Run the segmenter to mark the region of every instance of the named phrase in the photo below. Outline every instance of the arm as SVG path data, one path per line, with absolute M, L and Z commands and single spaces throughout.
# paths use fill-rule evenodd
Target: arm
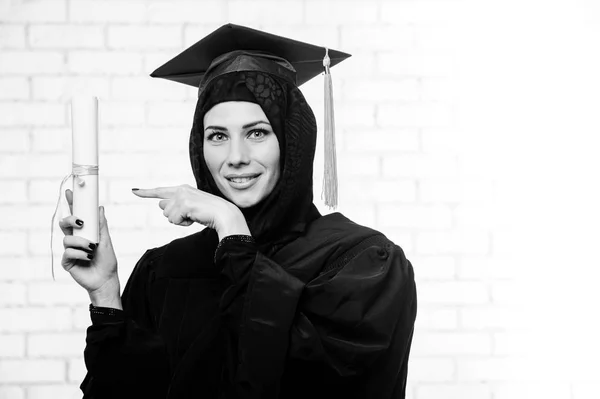
M 373 245 L 363 249 L 347 262 L 309 282 L 305 283 L 259 252 L 252 243 L 230 241 L 221 246 L 216 254 L 217 263 L 223 266 L 223 273 L 229 284 L 222 298 L 222 310 L 232 328 L 239 324 L 239 363 L 236 376 L 238 384 L 251 390 L 263 390 L 276 389 L 287 362 L 302 361 L 322 366 L 335 377 L 361 377 L 361 381 L 366 382 L 366 375 L 372 367 L 391 370 L 369 379 L 393 387 L 406 371 L 406 364 L 416 309 L 414 282 L 412 268 L 399 247 L 391 245 Z
M 152 261 L 152 252 L 148 251 L 139 261 L 130 278 L 123 294 L 123 311 L 113 309 L 109 315 L 102 312 L 91 312 L 92 324 L 87 330 L 86 345 L 84 356 L 88 372 L 81 386 L 85 398 L 104 399 L 141 397 L 148 398 L 162 398 L 166 396 L 170 373 L 165 347 L 160 337 L 154 330 L 147 301 L 149 271 Z

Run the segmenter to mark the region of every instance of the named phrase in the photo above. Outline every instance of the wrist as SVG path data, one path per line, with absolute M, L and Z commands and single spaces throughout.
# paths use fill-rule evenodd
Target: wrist
M 235 235 L 252 235 L 249 229 L 245 219 L 240 209 L 231 203 L 230 212 L 224 212 L 222 218 L 218 224 L 219 228 L 216 230 L 220 240 L 228 236 Z
M 99 307 L 113 308 L 121 310 L 123 309 L 121 300 L 120 291 L 120 284 L 118 278 L 110 280 L 97 289 L 92 291 L 88 292 L 90 300 L 92 305 Z

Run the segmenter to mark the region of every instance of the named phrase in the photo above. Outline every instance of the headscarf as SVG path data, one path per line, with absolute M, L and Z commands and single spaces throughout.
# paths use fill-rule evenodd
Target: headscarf
M 260 246 L 284 242 L 302 233 L 308 223 L 319 215 L 313 204 L 312 181 L 317 129 L 314 115 L 301 92 L 293 83 L 262 71 L 244 71 L 224 74 L 215 78 L 201 91 L 197 104 L 190 139 L 190 158 L 198 189 L 225 198 L 217 187 L 207 166 L 203 154 L 204 132 L 203 116 L 216 104 L 228 101 L 246 101 L 258 104 L 268 118 L 279 141 L 280 153 L 280 177 L 273 190 L 264 200 L 254 206 L 241 209 L 252 235 Z

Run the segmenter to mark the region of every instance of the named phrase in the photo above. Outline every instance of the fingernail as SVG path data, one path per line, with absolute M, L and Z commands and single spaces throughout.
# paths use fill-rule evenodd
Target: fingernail
M 83 226 L 83 222 L 84 223 L 82 220 L 78 219 L 77 218 L 76 223 L 78 226 Z
M 140 189 L 138 188 L 132 188 L 132 191 L 137 191 Z
M 94 258 L 94 255 L 90 253 L 88 253 L 87 258 L 91 260 Z
M 96 244 L 92 243 L 90 243 L 89 246 L 90 249 L 95 250 L 97 246 Z

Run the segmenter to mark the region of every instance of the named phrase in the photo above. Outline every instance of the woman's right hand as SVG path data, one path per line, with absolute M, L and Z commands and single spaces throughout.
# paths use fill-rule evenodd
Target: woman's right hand
M 99 243 L 93 243 L 84 238 L 73 235 L 73 230 L 81 227 L 85 221 L 81 221 L 74 214 L 60 220 L 59 225 L 65 236 L 63 242 L 65 249 L 61 263 L 64 269 L 69 272 L 75 281 L 88 291 L 91 301 L 94 306 L 108 307 L 122 309 L 119 280 L 117 270 L 117 261 L 109 233 L 103 207 L 99 207 Z M 66 190 L 66 198 L 72 214 L 73 195 L 72 190 Z

